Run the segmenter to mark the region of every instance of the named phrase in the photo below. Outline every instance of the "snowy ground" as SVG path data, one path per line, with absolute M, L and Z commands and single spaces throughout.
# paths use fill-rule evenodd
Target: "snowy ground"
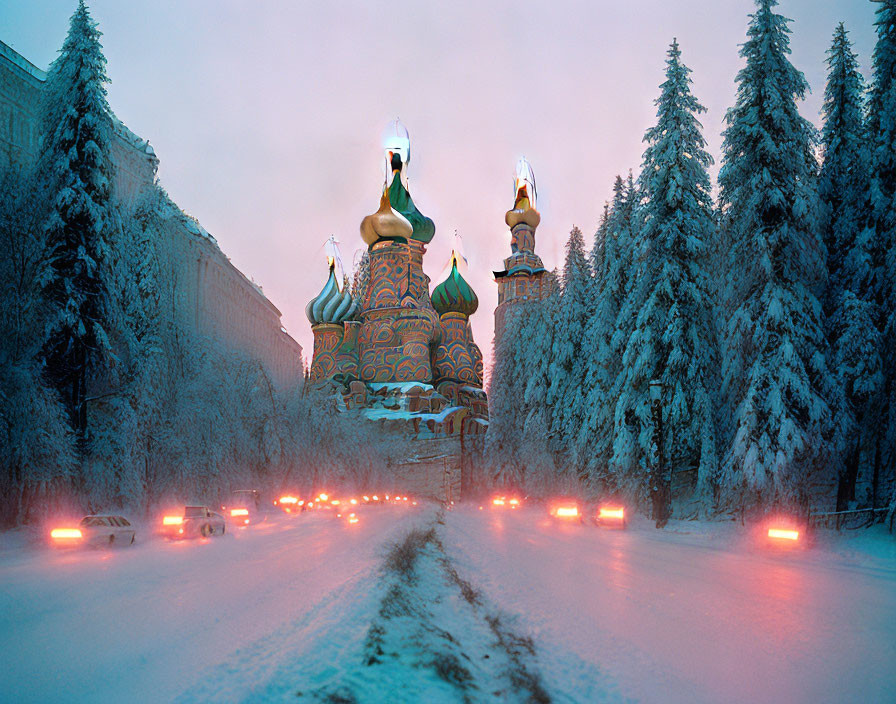
M 662 533 L 639 521 L 624 533 L 549 522 L 536 507 L 503 513 L 469 508 L 454 510 L 438 521 L 435 508 L 371 508 L 354 527 L 321 515 L 281 518 L 216 539 L 175 543 L 145 539 L 132 548 L 62 553 L 23 544 L 14 533 L 0 538 L 0 701 L 71 701 L 337 701 L 457 701 L 534 701 L 755 702 L 896 701 L 896 538 L 884 534 L 827 540 L 807 551 L 769 553 L 729 526 L 674 523 Z M 390 547 L 415 527 L 425 534 L 413 566 L 404 572 L 383 569 Z
M 626 697 L 643 702 L 896 702 L 896 538 L 880 533 L 877 540 L 840 540 L 799 552 L 771 552 L 726 526 L 673 523 L 670 530 L 659 532 L 643 521 L 623 533 L 579 525 L 556 525 L 531 508 L 515 513 L 457 511 L 450 518 L 444 540 L 459 572 L 470 575 L 504 609 L 517 613 L 538 644 L 548 684 L 579 701 L 589 701 L 577 694 L 590 665 L 606 675 Z

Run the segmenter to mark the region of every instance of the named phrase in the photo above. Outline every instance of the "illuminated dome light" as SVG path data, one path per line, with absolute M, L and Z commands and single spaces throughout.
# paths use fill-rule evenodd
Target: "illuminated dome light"
M 436 286 L 431 295 L 432 305 L 440 315 L 451 312 L 464 314 L 469 317 L 478 309 L 478 297 L 459 271 L 459 262 L 463 261 L 454 250 L 451 256 L 451 269 L 446 279 Z
M 522 157 L 517 164 L 514 180 L 514 207 L 505 215 L 505 223 L 512 229 L 520 223 L 524 223 L 534 230 L 540 223 L 540 215 L 536 209 L 537 191 L 535 183 L 534 171 L 526 158 Z
M 384 151 L 384 176 L 386 186 L 393 181 L 393 175 L 397 170 L 401 175 L 401 179 L 405 187 L 408 187 L 407 167 L 411 157 L 409 133 L 404 124 L 398 118 L 390 123 L 384 133 L 382 142 Z
M 357 304 L 352 297 L 348 287 L 342 286 L 338 283 L 335 271 L 335 261 L 334 257 L 328 257 L 329 273 L 327 281 L 319 295 L 314 298 L 306 305 L 305 312 L 308 319 L 312 325 L 321 324 L 336 324 L 351 320 L 357 310 Z
M 525 157 L 521 157 L 517 164 L 514 182 L 514 186 L 515 208 L 523 205 L 522 209 L 530 208 L 535 210 L 537 196 L 534 172 L 531 165 Z M 527 204 L 521 203 L 521 198 L 525 198 L 528 202 Z
M 390 190 L 385 188 L 380 201 L 379 210 L 375 213 L 367 216 L 362 220 L 360 228 L 361 238 L 369 247 L 382 240 L 389 240 L 405 242 L 412 237 L 414 230 L 413 226 L 405 216 L 393 208 L 390 203 Z

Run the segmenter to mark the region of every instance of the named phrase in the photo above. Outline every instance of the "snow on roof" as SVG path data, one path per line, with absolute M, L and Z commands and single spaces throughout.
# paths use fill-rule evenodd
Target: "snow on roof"
M 4 57 L 16 66 L 33 77 L 41 81 L 45 81 L 47 77 L 47 73 L 36 66 L 26 59 L 4 42 L 0 41 L 0 56 Z
M 119 119 L 113 115 L 113 124 L 116 134 L 126 141 L 130 145 L 149 156 L 156 157 L 153 147 L 149 144 L 149 140 L 143 138 L 132 131 Z
M 420 382 L 415 382 L 372 382 L 367 384 L 373 391 L 382 390 L 398 391 L 402 393 L 408 393 L 413 388 L 418 387 L 424 390 L 430 390 L 434 388 L 431 384 Z

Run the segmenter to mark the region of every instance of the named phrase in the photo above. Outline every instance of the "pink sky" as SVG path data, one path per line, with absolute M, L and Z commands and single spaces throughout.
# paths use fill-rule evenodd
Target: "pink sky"
M 512 203 L 512 176 L 517 159 L 525 154 L 537 175 L 541 218 L 536 247 L 548 268 L 562 265 L 563 245 L 572 225 L 581 227 L 589 244 L 616 174 L 640 167 L 643 133 L 652 123 L 668 45 L 677 36 L 686 62 L 693 70 L 694 92 L 709 110 L 702 118 L 711 152 L 719 161 L 724 113 L 734 100 L 734 84 L 752 0 L 682 0 L 507 2 L 396 0 L 389 2 L 255 2 L 179 0 L 96 0 L 89 5 L 103 32 L 112 109 L 133 131 L 150 140 L 161 160 L 160 179 L 177 204 L 200 220 L 241 270 L 254 278 L 283 313 L 283 323 L 310 355 L 312 335 L 302 309 L 325 282 L 324 240 L 334 233 L 348 264 L 362 244 L 358 232 L 360 220 L 377 209 L 382 180 L 380 137 L 388 121 L 400 116 L 412 139 L 411 193 L 421 211 L 435 220 L 437 230 L 423 265 L 435 279 L 447 262 L 455 229 L 461 235 L 480 309 L 472 319 L 476 340 L 490 359 L 497 290 L 491 275 L 509 252 L 509 234 L 502 218 Z M 803 106 L 803 114 L 817 123 L 826 72 L 823 61 L 837 21 L 846 21 L 868 77 L 874 38 L 874 5 L 868 0 L 782 0 L 779 10 L 793 19 L 792 60 L 806 75 L 814 91 Z M 40 67 L 47 67 L 63 41 L 75 0 L 2 0 L 0 38 Z

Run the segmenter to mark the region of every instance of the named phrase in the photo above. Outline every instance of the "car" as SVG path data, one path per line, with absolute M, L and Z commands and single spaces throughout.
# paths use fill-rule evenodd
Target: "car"
M 277 507 L 285 513 L 288 514 L 297 514 L 306 510 L 306 502 L 295 495 L 287 494 L 273 501 L 273 505 Z
M 581 504 L 578 499 L 570 497 L 561 497 L 548 502 L 548 511 L 550 516 L 555 519 L 565 521 L 574 521 L 583 522 L 584 518 Z
M 614 502 L 599 505 L 594 516 L 594 520 L 595 524 L 602 527 L 611 528 L 623 529 L 627 528 L 627 517 L 624 507 Z
M 88 546 L 99 547 L 117 545 L 132 545 L 135 541 L 135 529 L 128 520 L 121 516 L 115 515 L 87 515 L 79 522 L 77 527 L 62 527 L 53 529 L 50 534 L 53 544 L 57 546 Z
M 207 537 L 214 535 L 223 535 L 226 531 L 226 525 L 224 517 L 205 506 L 193 505 L 195 506 L 185 506 L 182 514 L 164 516 L 162 524 L 162 533 L 169 538 Z
M 233 492 L 227 505 L 222 505 L 222 510 L 227 517 L 237 525 L 241 527 L 263 521 L 267 517 L 260 509 L 260 493 L 255 490 L 239 490 Z
M 518 509 L 521 505 L 521 500 L 516 496 L 498 495 L 493 498 L 491 502 L 491 507 L 494 509 Z

